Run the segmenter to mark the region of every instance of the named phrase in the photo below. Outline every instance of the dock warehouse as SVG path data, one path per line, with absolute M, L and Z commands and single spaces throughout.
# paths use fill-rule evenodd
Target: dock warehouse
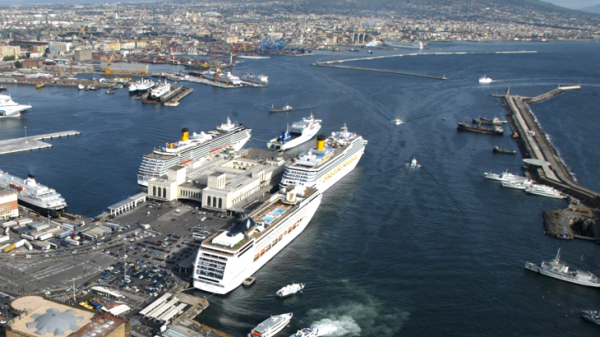
M 110 214 L 115 216 L 121 214 L 138 206 L 138 204 L 145 202 L 147 199 L 148 193 L 142 192 L 110 206 L 108 207 Z

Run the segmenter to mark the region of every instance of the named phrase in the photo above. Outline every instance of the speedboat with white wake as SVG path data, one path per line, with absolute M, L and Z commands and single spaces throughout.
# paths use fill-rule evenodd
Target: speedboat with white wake
M 540 266 L 527 261 L 524 268 L 553 278 L 580 285 L 594 287 L 600 287 L 600 279 L 592 273 L 585 271 L 579 271 L 573 270 L 560 260 L 560 247 L 555 258 L 548 262 L 544 260 Z
M 317 329 L 308 328 L 304 328 L 300 330 L 299 330 L 294 334 L 289 337 L 318 337 L 319 335 L 319 330 Z
M 304 143 L 313 138 L 318 133 L 321 128 L 321 119 L 315 119 L 311 113 L 310 117 L 305 117 L 301 120 L 293 123 L 291 128 L 282 133 L 279 137 L 271 139 L 267 144 L 268 148 L 272 148 L 276 149 L 285 150 L 295 147 Z
M 391 121 L 394 123 L 396 124 L 394 125 L 400 125 L 405 123 L 400 119 L 396 119 Z
M 479 78 L 479 83 L 482 84 L 488 84 L 493 82 L 493 80 L 492 79 L 487 77 L 487 75 L 482 76 L 484 77 Z
M 416 158 L 413 158 L 413 159 L 410 163 L 406 164 L 409 168 L 414 169 L 419 168 L 422 166 L 417 162 Z
M 299 283 L 297 284 L 291 284 L 284 287 L 277 291 L 277 293 L 276 293 L 278 297 L 283 298 L 293 295 L 299 292 L 302 293 L 302 289 L 304 289 L 305 285 L 304 283 Z
M 268 319 L 264 321 L 254 328 L 248 335 L 248 337 L 270 337 L 274 336 L 284 328 L 289 323 L 293 316 L 293 313 L 288 313 L 286 314 L 272 316 Z

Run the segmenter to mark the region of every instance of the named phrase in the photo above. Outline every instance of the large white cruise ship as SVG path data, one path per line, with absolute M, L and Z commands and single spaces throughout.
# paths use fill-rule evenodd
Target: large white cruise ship
M 26 207 L 38 212 L 44 216 L 56 217 L 67 210 L 67 205 L 64 198 L 53 189 L 51 189 L 46 186 L 37 183 L 33 175 L 29 174 L 28 178 L 24 179 L 11 175 L 4 171 L 0 171 L 0 186 L 18 192 L 18 203 Z
M 213 130 L 206 133 L 202 132 L 199 135 L 195 133 L 189 136 L 189 131 L 186 127 L 182 131 L 182 138 L 179 142 L 167 143 L 165 147 L 155 148 L 153 152 L 144 156 L 138 174 L 138 185 L 147 186 L 149 178 L 157 178 L 167 174 L 169 168 L 180 165 L 184 165 L 195 162 L 216 154 L 220 151 L 230 147 L 237 151 L 241 149 L 251 137 L 251 130 L 240 124 L 232 123 L 228 117 L 227 122 Z
M 24 105 L 17 103 L 12 100 L 11 96 L 3 94 L 0 94 L 0 118 L 15 117 L 19 117 L 23 114 L 29 112 L 27 111 L 33 107 L 29 105 Z
M 423 42 L 419 41 L 404 41 L 386 40 L 385 42 L 384 40 L 384 45 L 397 48 L 403 48 L 418 49 L 422 49 L 425 47 L 424 46 Z
M 317 147 L 310 150 L 302 154 L 286 165 L 280 186 L 297 185 L 316 188 L 321 192 L 325 191 L 355 168 L 363 154 L 367 141 L 355 133 L 349 132 L 345 124 L 338 133 L 332 131 L 332 135 L 326 139 L 324 135 L 317 136 Z
M 202 242 L 200 249 L 198 250 L 194 267 L 193 286 L 198 289 L 217 294 L 226 294 L 238 287 L 246 278 L 251 276 L 285 247 L 305 229 L 321 203 L 322 195 L 317 190 L 298 186 L 290 186 L 276 194 L 245 217 L 240 219 L 228 230 L 224 232 L 217 232 Z
M 322 120 L 316 119 L 311 113 L 310 117 L 304 117 L 301 121 L 293 122 L 291 129 L 285 131 L 278 137 L 271 140 L 267 143 L 268 148 L 271 148 L 285 150 L 295 147 L 310 140 L 318 133 L 321 128 L 321 124 Z

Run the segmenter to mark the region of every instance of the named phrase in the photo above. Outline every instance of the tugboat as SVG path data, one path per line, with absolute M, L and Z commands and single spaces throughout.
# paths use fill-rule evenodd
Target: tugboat
M 544 260 L 540 266 L 527 261 L 524 268 L 541 274 L 547 276 L 561 280 L 585 286 L 596 287 L 600 287 L 600 279 L 593 274 L 585 271 L 578 271 L 572 270 L 560 260 L 560 247 L 555 258 L 548 262 Z
M 478 126 L 473 126 L 468 124 L 463 121 L 464 122 L 458 123 L 457 129 L 460 130 L 468 131 L 487 134 L 498 135 L 502 135 L 504 134 L 504 130 L 501 126 L 497 125 L 494 125 L 494 129 L 490 129 L 485 127 L 482 127 L 480 123 Z
M 599 311 L 583 310 L 582 313 L 582 317 L 585 319 L 598 325 L 600 325 L 600 313 Z
M 288 112 L 293 110 L 293 107 L 288 104 L 290 103 L 286 104 L 286 105 L 279 109 L 275 109 L 273 104 L 272 106 L 269 110 L 270 113 L 275 112 Z
M 493 150 L 494 153 L 512 154 L 516 154 L 516 151 L 514 150 L 508 150 L 502 149 L 497 146 L 495 146 Z

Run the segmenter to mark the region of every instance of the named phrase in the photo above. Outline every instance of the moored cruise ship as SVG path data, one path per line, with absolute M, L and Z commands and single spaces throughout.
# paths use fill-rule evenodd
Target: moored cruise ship
M 419 41 L 402 41 L 390 40 L 386 40 L 385 42 L 384 40 L 384 45 L 397 48 L 423 49 L 425 47 L 424 46 L 423 42 Z
M 227 122 L 213 130 L 206 133 L 202 132 L 199 135 L 195 133 L 189 136 L 189 131 L 186 127 L 182 131 L 182 137 L 180 141 L 172 143 L 167 143 L 165 147 L 155 148 L 153 152 L 144 156 L 138 174 L 138 185 L 147 186 L 149 178 L 157 178 L 166 174 L 169 168 L 180 165 L 184 165 L 204 159 L 212 155 L 216 155 L 219 151 L 229 148 L 239 151 L 246 143 L 250 139 L 251 131 L 241 124 L 233 123 L 227 117 Z
M 15 117 L 19 117 L 23 114 L 28 112 L 33 106 L 20 104 L 13 101 L 10 95 L 0 94 L 0 118 Z
M 197 253 L 194 269 L 193 284 L 195 288 L 205 291 L 218 294 L 226 294 L 241 285 L 244 280 L 252 275 L 257 271 L 292 241 L 305 229 L 321 203 L 322 195 L 315 189 L 296 186 L 290 186 L 273 195 L 245 217 L 241 217 L 231 228 L 224 232 L 217 232 L 203 241 Z
M 34 176 L 30 174 L 24 179 L 11 175 L 4 171 L 0 171 L 0 186 L 18 192 L 18 203 L 21 205 L 38 212 L 44 216 L 56 217 L 67 211 L 67 205 L 64 198 L 53 189 L 51 189 L 46 186 L 37 183 Z
M 260 75 L 248 72 L 244 72 L 240 77 L 242 81 L 243 81 L 264 85 L 268 85 L 268 76 L 264 75 Z
M 318 133 L 321 128 L 321 119 L 316 119 L 311 113 L 310 117 L 305 117 L 301 120 L 293 123 L 291 128 L 282 133 L 279 137 L 270 140 L 267 144 L 268 148 L 284 150 L 292 148 L 304 143 L 313 138 Z
M 290 163 L 286 164 L 284 173 L 280 186 L 297 185 L 315 188 L 321 192 L 325 191 L 355 168 L 363 154 L 367 141 L 357 134 L 349 131 L 345 124 L 339 132 L 333 132 L 329 139 L 322 135 L 317 136 L 317 147 L 310 150 L 300 155 Z

